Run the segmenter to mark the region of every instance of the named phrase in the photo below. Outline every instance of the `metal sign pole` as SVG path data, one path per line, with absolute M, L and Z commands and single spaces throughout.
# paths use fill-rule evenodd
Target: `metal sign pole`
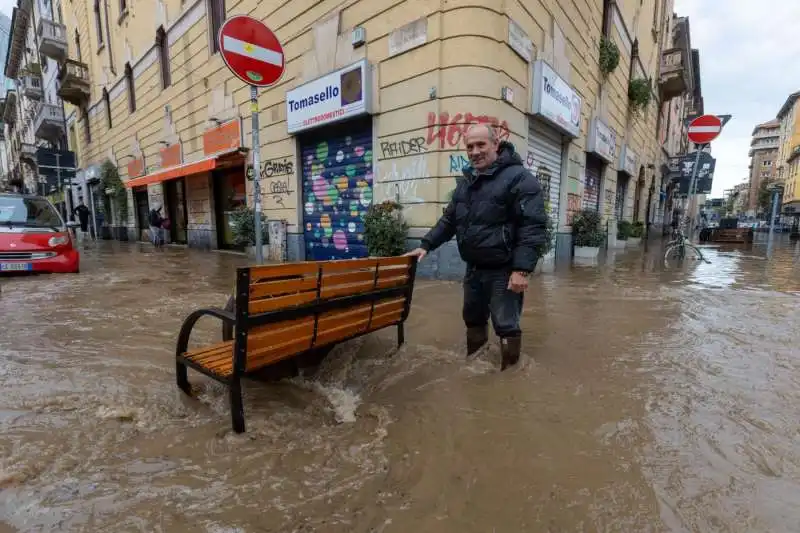
M 257 264 L 263 264 L 262 230 L 261 227 L 261 200 L 260 177 L 259 123 L 258 92 L 258 87 L 251 84 L 251 99 L 252 133 L 253 169 L 254 218 L 255 244 L 255 258 Z
M 695 160 L 692 172 L 692 177 L 690 181 L 689 191 L 689 197 L 688 201 L 689 207 L 688 211 L 689 211 L 690 226 L 688 229 L 688 236 L 689 240 L 693 240 L 694 228 L 694 214 L 695 200 L 694 196 L 695 192 L 699 163 L 702 152 L 702 148 L 704 145 L 695 144 L 697 154 Z

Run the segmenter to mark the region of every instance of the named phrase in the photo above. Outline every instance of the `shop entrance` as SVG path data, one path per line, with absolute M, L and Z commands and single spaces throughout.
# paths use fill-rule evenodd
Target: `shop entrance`
M 585 180 L 582 207 L 588 210 L 599 211 L 599 207 L 601 178 L 603 169 L 603 163 L 598 157 L 587 153 L 586 157 Z
M 143 233 L 144 230 L 149 230 L 149 200 L 147 187 L 145 186 L 133 188 L 134 203 L 136 210 L 137 240 L 145 240 Z
M 305 134 L 300 138 L 300 148 L 302 169 L 303 219 L 306 260 L 324 260 L 368 257 L 368 253 L 364 237 L 364 218 L 373 198 L 373 176 L 372 127 L 371 116 L 325 127 Z
M 238 208 L 246 206 L 246 193 L 245 176 L 243 167 L 239 166 L 229 169 L 213 171 L 213 184 L 215 203 L 215 211 L 218 245 L 219 249 L 235 249 L 238 247 L 234 244 L 233 229 L 231 223 L 232 215 Z
M 164 182 L 164 193 L 166 201 L 166 208 L 167 216 L 170 221 L 170 241 L 174 243 L 183 244 L 187 244 L 187 217 L 186 194 L 186 184 L 184 178 L 179 178 Z

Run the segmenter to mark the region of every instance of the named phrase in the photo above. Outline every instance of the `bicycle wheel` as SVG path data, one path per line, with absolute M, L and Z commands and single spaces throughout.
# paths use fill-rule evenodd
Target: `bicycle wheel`
M 684 255 L 683 247 L 679 244 L 674 244 L 667 247 L 665 251 L 664 257 L 664 261 L 665 267 L 669 267 L 671 263 L 681 263 Z

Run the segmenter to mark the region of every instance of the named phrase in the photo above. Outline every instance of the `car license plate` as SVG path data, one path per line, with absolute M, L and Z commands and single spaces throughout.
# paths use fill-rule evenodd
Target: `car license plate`
M 0 263 L 0 271 L 30 271 L 32 265 L 29 263 Z

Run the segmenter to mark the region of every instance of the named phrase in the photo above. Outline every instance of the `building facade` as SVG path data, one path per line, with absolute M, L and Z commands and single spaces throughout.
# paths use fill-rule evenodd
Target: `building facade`
M 759 191 L 763 183 L 775 181 L 776 175 L 776 170 L 778 166 L 780 131 L 780 123 L 777 119 L 756 126 L 753 131 L 749 155 L 751 159 L 749 167 L 750 172 L 749 181 L 749 190 L 747 210 L 747 217 L 754 217 L 760 215 L 758 202 L 759 198 Z
M 0 192 L 11 189 L 8 184 L 9 172 L 9 159 L 7 151 L 7 145 L 5 137 L 5 129 L 2 120 L 2 116 L 0 116 Z M 0 12 L 0 65 L 4 65 L 7 53 L 10 34 L 11 20 L 4 14 Z M 7 79 L 2 71 L 0 71 L 0 101 L 5 98 L 5 95 L 8 89 L 13 88 L 12 81 Z
M 37 163 L 37 150 L 42 147 L 58 150 L 67 149 L 66 126 L 63 104 L 59 96 L 59 53 L 52 45 L 54 40 L 53 28 L 57 23 L 53 21 L 61 16 L 59 11 L 50 0 L 20 0 L 13 11 L 4 69 L 5 78 L 14 82 L 6 90 L 2 105 L 3 128 L 7 146 L 8 184 L 18 191 L 48 195 L 55 204 L 64 203 L 63 184 L 43 178 Z
M 784 214 L 794 215 L 800 212 L 800 92 L 795 92 L 789 96 L 779 111 L 776 117 L 780 124 L 780 131 L 777 176 L 777 181 L 783 185 L 782 203 Z
M 85 174 L 97 175 L 103 162 L 113 162 L 126 186 L 127 208 L 110 217 L 109 223 L 125 228 L 128 239 L 146 238 L 148 209 L 161 204 L 172 221 L 171 241 L 206 248 L 233 248 L 230 220 L 237 207 L 252 205 L 252 184 L 246 176 L 251 122 L 250 88 L 227 71 L 215 38 L 224 19 L 244 12 L 268 22 L 283 44 L 286 73 L 276 85 L 260 92 L 260 167 L 264 212 L 270 220 L 286 220 L 288 260 L 345 258 L 366 255 L 362 220 L 370 204 L 388 199 L 399 201 L 410 227 L 410 247 L 436 222 L 466 162 L 462 138 L 469 123 L 488 123 L 516 147 L 528 167 L 542 182 L 557 235 L 555 255 L 570 257 L 571 218 L 583 207 L 600 211 L 609 223 L 609 239 L 616 238 L 616 220 L 654 220 L 661 205 L 653 180 L 666 157 L 658 138 L 664 76 L 691 76 L 689 48 L 665 55 L 671 32 L 672 8 L 670 0 L 558 0 L 546 5 L 488 1 L 379 0 L 274 2 L 207 0 L 160 0 L 149 2 L 74 0 L 62 3 L 68 56 L 61 68 L 71 68 L 74 91 L 67 93 L 69 138 Z M 436 276 L 462 273 L 454 243 L 446 244 L 423 266 Z M 599 57 L 602 40 L 615 44 L 620 63 L 608 73 L 601 71 Z M 629 98 L 631 84 L 646 89 L 648 103 L 639 106 Z

